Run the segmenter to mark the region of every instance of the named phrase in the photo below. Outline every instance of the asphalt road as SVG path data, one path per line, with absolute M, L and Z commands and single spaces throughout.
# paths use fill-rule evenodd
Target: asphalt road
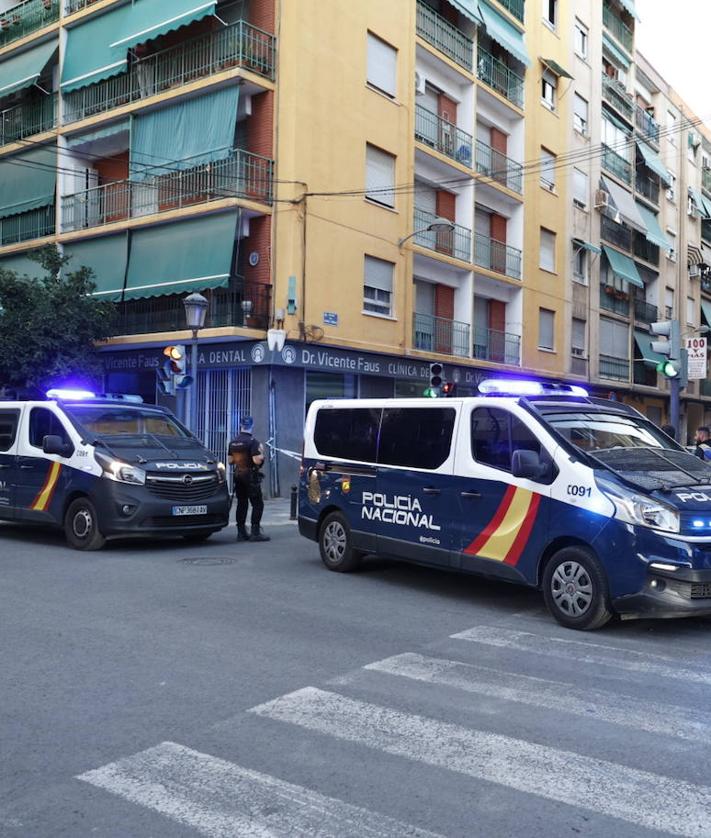
M 0 836 L 31 838 L 233 836 L 588 836 L 711 835 L 711 653 L 708 621 L 618 623 L 592 635 L 569 632 L 551 622 L 534 591 L 377 560 L 352 576 L 330 573 L 322 567 L 315 544 L 301 539 L 278 503 L 267 512 L 268 544 L 235 544 L 232 530 L 197 548 L 178 542 L 113 544 L 98 554 L 70 552 L 59 534 L 0 527 Z

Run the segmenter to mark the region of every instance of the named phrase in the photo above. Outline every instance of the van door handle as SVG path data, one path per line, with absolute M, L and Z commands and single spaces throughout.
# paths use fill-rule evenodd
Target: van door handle
M 439 495 L 441 490 L 437 488 L 433 487 L 424 487 L 422 491 L 423 491 L 424 494 L 431 495 Z
M 23 470 L 31 470 L 35 468 L 35 466 L 33 465 L 27 465 L 23 464 L 19 467 Z
M 460 494 L 461 497 L 466 498 L 480 498 L 481 496 L 480 491 L 462 491 Z

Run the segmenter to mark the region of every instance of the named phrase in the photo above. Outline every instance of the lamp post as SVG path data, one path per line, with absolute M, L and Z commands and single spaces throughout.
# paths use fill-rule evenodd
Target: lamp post
M 199 293 L 192 293 L 183 300 L 187 325 L 192 332 L 191 367 L 191 372 L 193 380 L 189 404 L 189 426 L 194 434 L 197 430 L 197 378 L 198 356 L 197 352 L 198 346 L 198 332 L 204 327 L 209 304 L 207 299 Z
M 415 231 L 402 238 L 398 242 L 398 247 L 401 248 L 406 241 L 415 236 L 425 232 L 433 232 L 437 233 L 450 232 L 454 231 L 455 225 L 451 220 L 441 217 L 436 217 L 432 222 L 422 229 Z

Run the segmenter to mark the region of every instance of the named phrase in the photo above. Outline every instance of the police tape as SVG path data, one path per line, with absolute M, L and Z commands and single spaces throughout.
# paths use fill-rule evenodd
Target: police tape
M 299 460 L 303 459 L 301 453 L 293 451 L 286 449 L 279 448 L 274 445 L 272 440 L 267 440 L 265 443 L 269 450 L 272 455 L 276 452 L 281 454 L 289 458 Z

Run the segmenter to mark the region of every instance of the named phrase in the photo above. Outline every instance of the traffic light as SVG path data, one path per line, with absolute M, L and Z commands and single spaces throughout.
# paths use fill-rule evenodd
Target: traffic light
M 431 363 L 429 366 L 429 384 L 423 393 L 427 397 L 435 398 L 440 395 L 443 382 L 443 365 L 440 363 Z
M 656 365 L 657 372 L 670 379 L 679 378 L 682 372 L 682 361 L 680 324 L 678 320 L 652 322 L 650 327 L 652 334 L 667 338 L 663 340 L 655 340 L 651 341 L 651 347 L 654 352 L 666 357 Z
M 445 382 L 442 386 L 442 395 L 446 397 L 455 397 L 457 394 L 457 384 L 454 382 Z
M 165 348 L 163 353 L 168 359 L 164 364 L 164 369 L 172 376 L 173 391 L 187 389 L 193 382 L 193 377 L 186 374 L 187 365 L 186 350 L 185 345 L 172 345 Z

